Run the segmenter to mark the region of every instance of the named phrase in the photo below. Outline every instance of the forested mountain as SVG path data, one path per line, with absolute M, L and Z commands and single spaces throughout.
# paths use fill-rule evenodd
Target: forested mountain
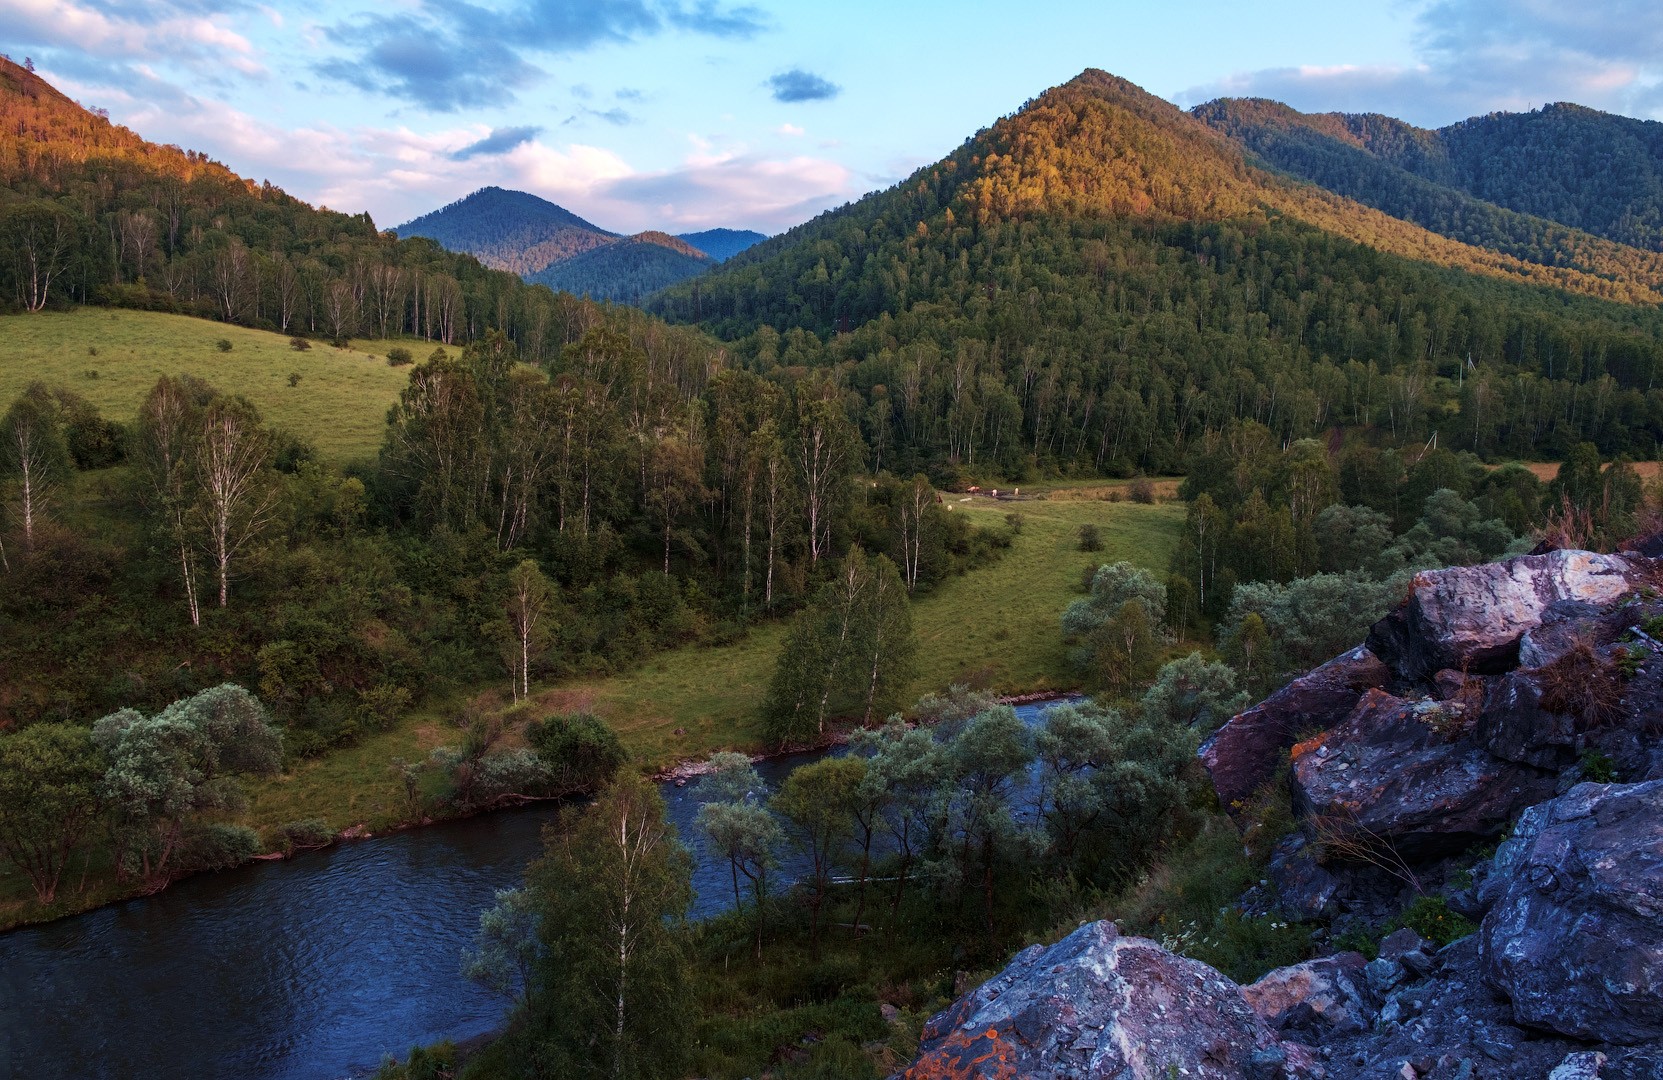
M 655 230 L 624 237 L 597 227 L 553 203 L 530 194 L 493 187 L 482 188 L 463 199 L 397 228 L 400 237 L 428 237 L 451 251 L 473 254 L 487 266 L 516 273 L 527 281 L 601 300 L 635 304 L 651 293 L 699 273 L 766 238 L 756 232 L 718 228 L 674 237 Z
M 1194 114 L 1272 166 L 1364 204 L 1447 237 L 1540 265 L 1566 267 L 1609 280 L 1663 281 L 1663 256 L 1570 227 L 1550 218 L 1532 216 L 1485 201 L 1461 188 L 1438 133 L 1414 129 L 1383 116 L 1304 115 L 1278 102 L 1256 99 L 1221 99 L 1195 108 Z
M 1514 243 L 1543 231 L 1539 221 L 1519 220 L 1497 210 L 1509 210 L 1652 251 L 1663 250 L 1663 124 L 1610 114 L 1563 102 L 1526 113 L 1494 113 L 1430 131 L 1378 114 L 1301 114 L 1279 103 L 1255 99 L 1222 99 L 1199 106 L 1194 113 L 1278 166 L 1342 193 L 1394 213 L 1378 199 L 1414 207 L 1435 221 L 1455 219 L 1472 242 L 1486 243 L 1489 235 Z M 1567 238 L 1537 239 L 1536 245 L 1557 251 Z M 1447 231 L 1442 225 L 1422 220 L 1431 229 Z
M 617 241 L 556 263 L 528 276 L 528 280 L 579 296 L 634 305 L 652 293 L 700 273 L 717 264 L 717 260 L 683 240 L 660 232 L 649 231 Z
M 444 207 L 406 223 L 395 230 L 400 237 L 426 237 L 453 251 L 475 255 L 487 267 L 529 276 L 557 262 L 612 242 L 619 235 L 599 228 L 559 206 L 531 194 L 488 186 Z
M 768 238 L 764 234 L 749 230 L 737 230 L 725 228 L 718 228 L 692 233 L 678 234 L 677 238 L 722 263 Z
M 1663 433 L 1663 391 L 1655 384 L 1663 351 L 1655 283 L 1537 264 L 1450 239 L 1254 165 L 1236 144 L 1190 115 L 1124 81 L 1094 70 L 1039 97 L 892 189 L 820 216 L 651 301 L 651 311 L 709 326 L 755 371 L 822 369 L 839 380 L 875 454 L 899 472 L 921 465 L 1018 475 L 1034 470 L 1179 470 L 1199 438 L 1255 419 L 1284 441 L 1348 426 L 1385 443 L 1427 443 L 1514 455 L 1556 454 L 1583 440 L 1649 457 Z

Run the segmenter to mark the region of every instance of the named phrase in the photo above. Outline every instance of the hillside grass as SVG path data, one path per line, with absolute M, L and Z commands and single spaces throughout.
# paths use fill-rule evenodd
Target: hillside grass
M 0 316 L 0 410 L 34 380 L 70 389 L 93 402 L 107 418 L 130 423 L 142 399 L 160 376 L 186 373 L 200 377 L 224 392 L 243 395 L 256 405 L 266 421 L 312 444 L 323 459 L 338 463 L 375 456 L 382 442 L 387 411 L 407 382 L 408 368 L 389 367 L 384 355 L 391 342 L 355 342 L 350 349 L 338 349 L 318 340 L 306 351 L 291 350 L 288 336 L 173 314 L 87 307 L 71 311 Z M 419 362 L 432 350 L 431 342 L 404 342 Z M 233 345 L 227 353 L 216 348 L 222 338 Z M 288 385 L 291 372 L 300 376 L 297 386 Z
M 913 620 L 918 639 L 917 676 L 908 698 L 961 683 L 1012 694 L 1073 688 L 1078 681 L 1069 668 L 1058 622 L 1065 606 L 1078 595 L 1083 568 L 1124 559 L 1164 575 L 1182 526 L 1184 509 L 1177 503 L 1137 504 L 1082 496 L 1102 485 L 1053 486 L 1044 497 L 1006 502 L 983 496 L 946 495 L 954 513 L 968 513 L 979 526 L 1004 529 L 1006 514 L 1021 513 L 1024 522 L 1011 547 L 995 563 L 944 582 L 914 602 Z M 729 646 L 684 648 L 655 656 L 634 671 L 601 680 L 577 680 L 544 692 L 539 701 L 547 707 L 593 709 L 617 729 L 636 759 L 656 766 L 730 747 L 760 748 L 764 741 L 757 716 L 784 633 L 784 624 L 769 624 Z M 1088 523 L 1098 526 L 1104 547 L 1094 554 L 1078 551 L 1079 527 Z

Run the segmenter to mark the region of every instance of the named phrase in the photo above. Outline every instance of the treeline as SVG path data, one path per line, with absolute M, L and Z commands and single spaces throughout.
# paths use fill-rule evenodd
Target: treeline
M 1409 157 L 1408 165 L 1419 165 L 1438 180 L 1395 163 L 1392 149 L 1379 157 L 1357 132 L 1372 133 L 1377 129 L 1357 117 L 1307 116 L 1279 103 L 1257 99 L 1221 99 L 1198 107 L 1193 113 L 1274 166 L 1339 194 L 1463 243 L 1490 249 L 1536 264 L 1568 267 L 1610 279 L 1648 282 L 1655 287 L 1663 277 L 1663 262 L 1655 253 L 1604 240 L 1549 219 L 1506 209 L 1461 189 L 1453 168 L 1425 169 L 1423 155 Z M 1576 219 L 1588 220 L 1587 206 L 1579 206 Z M 1425 133 L 1439 151 L 1438 133 Z
M 1284 441 L 1355 427 L 1392 446 L 1431 439 L 1486 456 L 1561 456 L 1579 442 L 1649 458 L 1663 432 L 1663 398 L 1656 380 L 1663 349 L 1657 312 L 1410 262 L 1251 205 L 1254 174 L 1219 136 L 1167 106 L 1177 119 L 1119 87 L 1090 84 L 1061 87 L 896 188 L 823 216 L 649 302 L 653 312 L 709 326 L 754 370 L 809 368 L 829 371 L 860 396 L 860 422 L 868 443 L 905 472 L 924 467 L 945 479 L 957 470 L 1019 477 L 1031 471 L 1173 472 L 1197 442 L 1239 420 L 1256 420 Z
M 644 233 L 595 248 L 548 266 L 530 275 L 530 279 L 553 289 L 597 300 L 639 305 L 644 299 L 666 287 L 694 276 L 715 264 L 715 260 L 680 240 L 662 233 Z
M 127 705 L 151 708 L 224 680 L 256 687 L 287 731 L 291 752 L 307 753 L 386 725 L 432 694 L 499 681 L 522 695 L 536 682 L 577 672 L 606 673 L 677 642 L 733 639 L 756 617 L 791 611 L 833 574 L 855 546 L 906 568 L 903 589 L 910 594 L 995 554 L 1001 540 L 944 511 L 927 481 L 874 474 L 840 392 L 823 382 L 704 369 L 700 356 L 638 348 L 621 312 L 589 309 L 599 324 L 543 368 L 521 362 L 509 338 L 495 332 L 458 354 L 440 350 L 410 371 L 379 460 L 342 470 L 317 460 L 306 445 L 269 427 L 251 404 L 187 376 L 160 379 L 132 418 L 106 418 L 71 392 L 34 385 L 0 418 L 0 577 L 0 663 L 8 672 L 0 728 L 56 719 L 80 720 Z
M 74 104 L 32 73 L 0 60 L 0 99 L 6 119 L 0 145 L 0 310 L 36 310 L 55 305 L 89 303 L 172 311 L 285 333 L 327 338 L 413 336 L 456 347 L 496 330 L 508 336 L 529 360 L 545 362 L 596 324 L 595 309 L 449 251 L 424 238 L 400 239 L 377 230 L 366 214 L 348 215 L 311 207 L 271 185 L 249 182 L 201 154 L 154 144 Z M 685 352 L 709 352 L 709 345 L 697 335 L 640 319 L 630 325 L 632 337 L 667 339 L 666 347 Z

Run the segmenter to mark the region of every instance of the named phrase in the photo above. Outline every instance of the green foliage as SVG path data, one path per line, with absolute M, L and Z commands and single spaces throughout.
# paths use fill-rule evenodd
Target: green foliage
M 559 827 L 548 834 L 544 856 L 528 872 L 528 886 L 540 923 L 544 951 L 534 970 L 530 1024 L 540 1067 L 570 1077 L 646 1078 L 679 1076 L 688 1050 L 688 967 L 682 923 L 691 899 L 689 858 L 665 819 L 662 799 L 650 782 L 624 773 L 590 806 L 567 810 Z
M 1477 926 L 1471 920 L 1450 910 L 1444 897 L 1433 895 L 1420 895 L 1398 916 L 1398 922 L 1440 947 L 1476 932 Z
M 1102 543 L 1099 531 L 1094 524 L 1087 523 L 1080 526 L 1079 531 L 1078 549 L 1084 552 L 1096 552 L 1102 550 Z
M 522 889 L 501 889 L 496 891 L 494 905 L 482 912 L 474 944 L 463 956 L 462 971 L 464 976 L 517 1003 L 529 1002 L 533 984 L 533 975 L 542 953 L 540 915 L 529 892 Z
M 1582 779 L 1596 783 L 1615 783 L 1619 779 L 1614 762 L 1607 755 L 1596 749 L 1590 748 L 1583 752 L 1578 762 Z
M 230 339 L 226 338 L 220 338 L 215 343 L 215 348 L 222 353 L 226 353 L 231 352 L 234 346 Z
M 1238 691 L 1236 674 L 1228 665 L 1207 659 L 1199 652 L 1192 653 L 1164 665 L 1142 699 L 1141 706 L 1145 718 L 1175 727 L 1192 728 L 1200 732 L 1209 732 L 1246 707 L 1250 700 L 1246 693 Z
M 527 723 L 525 738 L 549 773 L 554 790 L 562 795 L 594 793 L 609 784 L 629 757 L 616 732 L 600 718 L 589 712 L 553 714 L 541 720 Z
M 413 353 L 409 348 L 402 346 L 394 346 L 387 350 L 387 362 L 389 366 L 396 367 L 404 366 L 413 363 Z
M 0 853 L 28 877 L 40 904 L 52 904 L 61 874 L 69 858 L 94 821 L 102 803 L 99 783 L 104 769 L 86 728 L 65 724 L 42 724 L 0 735 Z

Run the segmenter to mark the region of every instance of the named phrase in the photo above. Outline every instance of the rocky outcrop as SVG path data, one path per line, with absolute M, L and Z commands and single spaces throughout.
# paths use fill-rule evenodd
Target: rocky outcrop
M 1364 978 L 1365 959 L 1360 953 L 1347 952 L 1274 970 L 1256 982 L 1242 988 L 1243 997 L 1266 1024 L 1281 1036 L 1315 1047 L 1333 1036 L 1365 1031 L 1370 1027 L 1376 1010 Z
M 1359 647 L 1334 659 L 1287 684 L 1264 701 L 1229 720 L 1202 745 L 1199 756 L 1210 775 L 1221 805 L 1228 809 L 1239 807 L 1273 776 L 1298 738 L 1328 727 L 1336 715 L 1343 715 L 1355 706 L 1364 690 L 1385 686 L 1392 674 L 1367 647 Z
M 1663 780 L 1631 785 L 1580 784 L 1567 794 L 1528 811 L 1497 855 L 1480 897 L 1491 904 L 1479 934 L 1485 975 L 1511 1000 L 1517 1022 L 1574 1036 L 1628 1045 L 1663 1039 Z
M 1462 722 L 1451 703 L 1403 700 L 1381 690 L 1369 690 L 1337 727 L 1292 749 L 1295 804 L 1323 835 L 1335 834 L 1362 844 L 1388 843 L 1405 859 L 1425 858 L 1460 850 L 1497 831 L 1523 808 L 1553 793 L 1554 781 L 1549 775 L 1496 758 L 1468 739 L 1452 743 L 1448 733 Z
M 1372 628 L 1367 644 L 1403 681 L 1418 682 L 1445 668 L 1483 674 L 1502 672 L 1519 664 L 1521 637 L 1540 624 L 1549 607 L 1567 600 L 1600 607 L 1632 591 L 1644 576 L 1637 560 L 1624 555 L 1603 555 L 1585 551 L 1561 550 L 1481 565 L 1423 572 L 1414 578 L 1407 602 Z
M 1281 1042 L 1249 1004 L 1240 987 L 1207 965 L 1174 955 L 1150 940 L 1120 935 L 1112 922 L 1086 924 L 1055 945 L 1025 949 L 1000 973 L 927 1023 L 916 1062 L 902 1075 L 907 1079 L 1046 1077 L 1067 1080 L 1159 1080 L 1175 1075 L 1201 1080 L 1276 1080 L 1319 1075 L 1308 1051 Z

